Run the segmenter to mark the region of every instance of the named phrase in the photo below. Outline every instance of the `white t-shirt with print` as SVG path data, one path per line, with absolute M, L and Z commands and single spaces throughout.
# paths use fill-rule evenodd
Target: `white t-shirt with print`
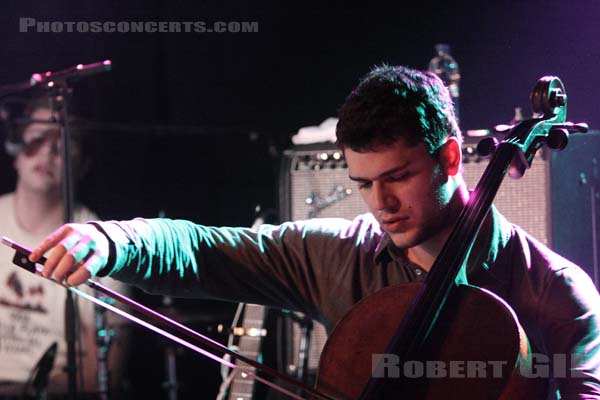
M 66 289 L 20 268 L 11 263 L 15 251 L 4 245 L 0 245 L 0 381 L 27 382 L 34 367 L 42 355 L 54 342 L 58 342 L 58 350 L 50 379 L 50 388 L 57 381 L 66 382 L 66 374 L 64 370 L 66 365 L 65 318 L 65 307 Z M 14 209 L 15 193 L 0 196 L 0 234 L 7 237 L 20 244 L 30 248 L 38 245 L 50 232 L 39 234 L 32 234 L 23 230 L 17 223 Z M 84 355 L 83 368 L 96 370 L 95 357 L 91 352 L 95 352 L 94 303 L 74 296 L 79 314 L 81 341 Z M 82 222 L 97 220 L 97 216 L 85 207 L 79 207 L 75 210 L 74 222 Z M 123 288 L 116 281 L 109 279 L 111 288 L 118 290 Z M 85 287 L 85 290 L 91 293 L 91 289 Z M 58 392 L 66 389 L 58 387 Z M 116 317 L 111 317 L 113 323 Z

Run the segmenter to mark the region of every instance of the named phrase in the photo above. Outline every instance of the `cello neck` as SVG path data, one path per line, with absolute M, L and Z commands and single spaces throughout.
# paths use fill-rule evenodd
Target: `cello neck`
M 502 144 L 492 159 L 461 213 L 448 239 L 430 270 L 422 288 L 410 308 L 403 321 L 403 326 L 393 347 L 400 350 L 400 359 L 410 359 L 411 355 L 416 354 L 427 338 L 428 334 L 453 287 L 456 287 L 456 280 L 463 267 L 476 236 L 491 207 L 492 203 L 513 158 L 518 151 L 516 146 L 509 144 Z

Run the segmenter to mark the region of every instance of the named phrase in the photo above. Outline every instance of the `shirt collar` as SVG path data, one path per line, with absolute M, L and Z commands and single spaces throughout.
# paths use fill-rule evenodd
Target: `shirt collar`
M 394 245 L 390 237 L 387 232 L 384 232 L 379 242 L 376 247 L 374 255 L 374 260 L 376 264 L 384 258 L 387 257 L 391 259 L 395 259 L 394 255 L 390 251 L 390 247 Z

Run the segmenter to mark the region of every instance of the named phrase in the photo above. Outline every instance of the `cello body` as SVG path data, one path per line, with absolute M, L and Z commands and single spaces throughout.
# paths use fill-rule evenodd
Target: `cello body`
M 532 377 L 528 340 L 513 311 L 503 300 L 489 291 L 468 285 L 457 286 L 444 309 L 440 314 L 428 342 L 430 346 L 414 360 L 408 360 L 402 363 L 392 354 L 386 354 L 387 348 L 413 298 L 422 284 L 403 284 L 385 288 L 359 302 L 336 326 L 322 353 L 317 381 L 317 389 L 337 399 L 358 399 L 371 376 L 380 376 L 383 389 L 375 398 L 433 399 L 545 399 L 548 384 L 545 379 Z

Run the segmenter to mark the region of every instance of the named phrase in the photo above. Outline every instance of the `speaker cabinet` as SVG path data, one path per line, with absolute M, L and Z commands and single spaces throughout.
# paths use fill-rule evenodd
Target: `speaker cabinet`
M 555 251 L 585 269 L 592 278 L 598 289 L 600 282 L 599 270 L 600 256 L 600 218 L 599 214 L 600 204 L 600 131 L 594 131 L 584 134 L 571 135 L 569 145 L 559 153 L 552 153 L 551 166 L 552 188 L 551 193 L 552 215 L 552 246 Z

